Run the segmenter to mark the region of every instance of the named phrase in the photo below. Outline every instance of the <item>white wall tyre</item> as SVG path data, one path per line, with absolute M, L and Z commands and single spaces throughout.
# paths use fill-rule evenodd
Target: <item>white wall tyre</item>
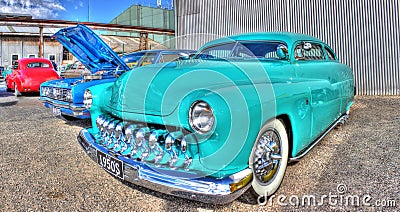
M 289 151 L 289 145 L 287 131 L 282 121 L 278 119 L 273 119 L 275 120 L 268 121 L 261 129 L 258 135 L 249 158 L 249 165 L 253 172 L 252 189 L 257 195 L 265 197 L 269 196 L 276 192 L 283 180 L 287 166 Z
M 19 92 L 16 82 L 14 85 L 14 94 L 16 97 L 21 96 L 20 90 Z

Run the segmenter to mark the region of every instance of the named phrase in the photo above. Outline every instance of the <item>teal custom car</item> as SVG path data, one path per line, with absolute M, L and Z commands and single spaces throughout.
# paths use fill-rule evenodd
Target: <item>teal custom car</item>
M 200 48 L 193 59 L 152 65 L 138 68 L 134 71 L 125 73 L 113 83 L 101 86 L 93 86 L 85 91 L 84 104 L 90 110 L 93 128 L 83 129 L 78 136 L 78 140 L 88 155 L 109 173 L 123 180 L 169 194 L 204 202 L 225 203 L 232 201 L 250 188 L 246 195 L 269 196 L 277 190 L 283 179 L 288 162 L 298 160 L 302 157 L 333 128 L 347 119 L 349 111 L 354 99 L 354 83 L 352 71 L 349 67 L 339 62 L 332 49 L 325 43 L 311 36 L 288 33 L 252 33 L 227 37 L 212 41 Z

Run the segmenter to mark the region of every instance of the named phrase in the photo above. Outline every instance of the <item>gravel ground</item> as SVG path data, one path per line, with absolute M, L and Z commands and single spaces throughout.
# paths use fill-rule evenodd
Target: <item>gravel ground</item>
M 301 161 L 288 167 L 285 178 L 280 188 L 264 205 L 247 204 L 243 197 L 227 205 L 211 205 L 183 199 L 163 194 L 147 189 L 135 186 L 130 187 L 111 176 L 97 166 L 83 151 L 76 141 L 76 137 L 81 128 L 91 125 L 88 121 L 67 122 L 52 116 L 51 111 L 40 103 L 37 96 L 19 97 L 18 104 L 0 107 L 0 140 L 1 144 L 0 177 L 0 211 L 87 211 L 119 211 L 123 210 L 134 211 L 251 211 L 266 210 L 270 211 L 293 210 L 353 210 L 374 211 L 378 210 L 391 211 L 400 210 L 400 180 L 399 149 L 400 127 L 400 97 L 357 97 L 348 122 L 341 128 L 333 131 Z M 302 198 L 314 195 L 317 205 L 302 204 Z M 351 201 L 352 197 L 360 199 L 359 206 Z M 377 204 L 396 205 L 391 207 L 382 207 Z

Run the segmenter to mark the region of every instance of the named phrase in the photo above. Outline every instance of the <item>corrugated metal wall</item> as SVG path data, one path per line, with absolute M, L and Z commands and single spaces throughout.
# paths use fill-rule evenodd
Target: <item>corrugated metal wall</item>
M 400 24 L 399 17 L 400 5 L 399 1 L 387 0 L 381 0 L 377 1 L 371 0 L 345 1 L 319 0 L 175 0 L 177 48 L 196 49 L 209 40 L 222 36 L 246 32 L 261 31 L 288 31 L 308 34 L 320 38 L 332 46 L 341 61 L 347 64 L 353 69 L 357 91 L 358 95 L 400 95 L 400 35 L 399 28 Z

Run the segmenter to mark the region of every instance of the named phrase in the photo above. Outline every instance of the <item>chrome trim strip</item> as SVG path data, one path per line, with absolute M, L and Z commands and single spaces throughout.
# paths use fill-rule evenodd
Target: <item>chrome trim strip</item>
M 292 162 L 296 162 L 300 160 L 303 157 L 317 144 L 333 129 L 337 126 L 340 125 L 344 124 L 344 122 L 348 119 L 349 115 L 348 114 L 344 114 L 331 125 L 326 131 L 307 147 L 307 149 L 303 150 L 301 154 L 297 156 L 290 158 L 289 159 L 289 163 Z
M 56 107 L 68 109 L 72 110 L 74 112 L 80 112 L 86 110 L 86 108 L 85 107 L 81 107 L 72 105 L 69 104 L 71 103 L 66 103 L 69 105 L 64 104 L 56 103 L 50 100 L 46 99 L 41 99 L 39 100 L 43 102 L 41 103 L 47 103 L 52 105 Z
M 87 109 L 83 106 L 83 107 L 78 106 L 70 105 L 70 109 L 72 109 L 74 111 L 83 111 Z
M 156 168 L 150 167 L 146 164 L 121 156 L 113 156 L 121 160 L 124 164 L 124 181 L 151 189 L 157 188 L 159 192 L 206 203 L 223 204 L 231 202 L 245 192 L 251 185 L 251 182 L 231 194 L 230 184 L 239 182 L 238 176 L 246 177 L 245 173 L 251 173 L 251 170 L 248 168 L 232 175 L 224 178 L 219 179 L 211 177 L 196 177 L 193 175 L 181 171 L 167 170 L 172 175 L 168 175 L 164 173 L 159 173 Z M 96 162 L 96 150 L 111 155 L 105 148 L 95 142 L 95 138 L 91 135 L 87 129 L 82 129 L 77 138 L 78 142 L 83 148 L 90 158 Z

